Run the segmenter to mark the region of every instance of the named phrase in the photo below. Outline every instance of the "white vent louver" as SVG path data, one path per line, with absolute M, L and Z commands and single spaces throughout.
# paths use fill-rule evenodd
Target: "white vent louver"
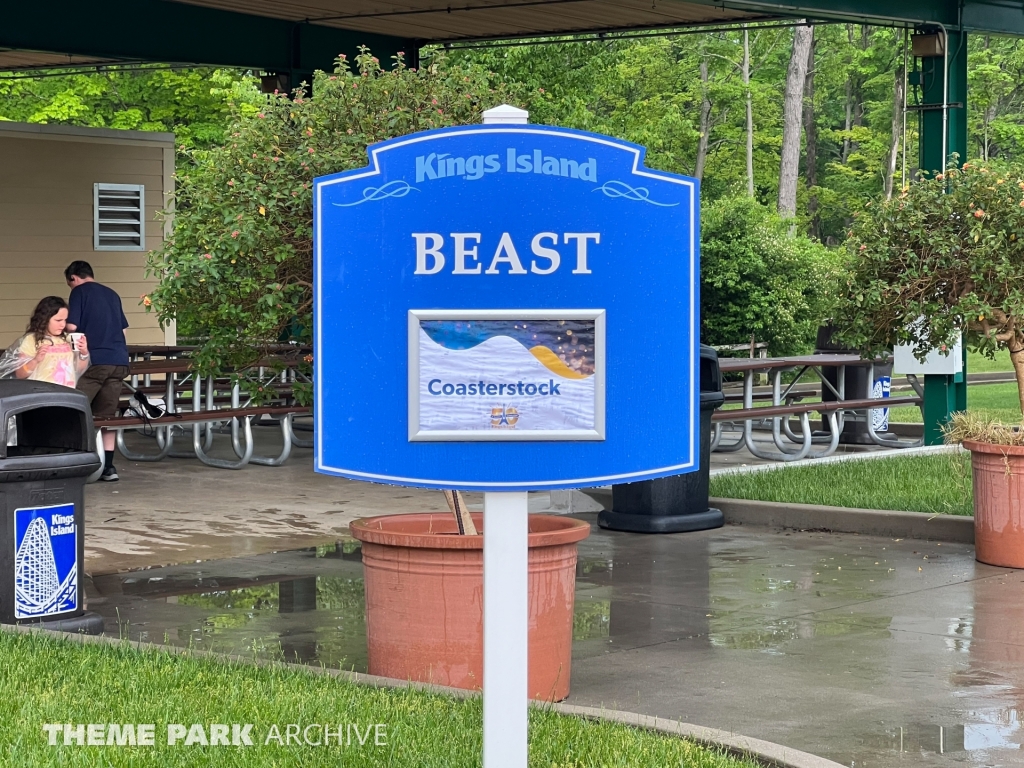
M 109 184 L 95 183 L 94 188 L 94 250 L 117 250 L 140 251 L 145 249 L 144 216 L 145 212 L 144 185 Z

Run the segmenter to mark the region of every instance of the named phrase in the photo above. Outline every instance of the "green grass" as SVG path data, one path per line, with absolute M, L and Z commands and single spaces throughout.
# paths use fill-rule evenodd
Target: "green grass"
M 917 456 L 902 456 L 796 467 L 780 467 L 754 473 L 712 476 L 710 484 L 710 495 L 718 497 L 845 507 L 962 515 L 974 514 L 969 454 L 952 453 Z
M 989 359 L 976 352 L 968 352 L 967 365 L 967 369 L 969 373 L 1005 372 L 1014 370 L 1009 355 L 1009 351 L 1001 348 L 996 354 L 994 359 Z
M 481 702 L 478 697 L 462 700 L 418 691 L 378 689 L 279 666 L 268 667 L 154 650 L 139 651 L 127 645 L 84 645 L 44 635 L 17 635 L 0 632 L 0 685 L 5 694 L 0 701 L 0 764 L 11 767 L 86 766 L 122 768 L 215 766 L 219 768 L 353 766 L 366 767 L 455 768 L 481 765 Z M 755 768 L 755 762 L 735 759 L 685 741 L 618 725 L 591 722 L 535 708 L 530 712 L 530 766 L 556 768 L 672 766 L 676 768 Z M 47 723 L 155 724 L 155 746 L 64 746 L 62 733 L 56 746 L 49 746 L 42 726 Z M 386 724 L 386 746 L 373 746 L 373 737 L 363 746 L 309 746 L 264 744 L 275 723 L 283 736 L 289 724 L 357 724 L 362 732 L 370 724 Z M 252 746 L 167 746 L 167 724 L 252 724 Z
M 1015 382 L 993 384 L 976 384 L 968 387 L 968 409 L 1007 423 L 1019 423 L 1022 419 L 1017 386 Z M 890 408 L 889 418 L 893 423 L 922 423 L 921 410 L 917 406 Z M 893 393 L 894 398 L 903 393 Z

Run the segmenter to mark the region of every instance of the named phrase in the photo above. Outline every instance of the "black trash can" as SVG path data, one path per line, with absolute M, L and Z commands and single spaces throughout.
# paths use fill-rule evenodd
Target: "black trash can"
M 877 363 L 874 367 L 874 377 L 872 381 L 868 380 L 869 368 L 862 366 L 850 366 L 845 369 L 844 380 L 844 394 L 847 399 L 867 399 L 886 396 L 890 386 L 893 367 L 891 363 Z M 866 418 L 862 413 L 847 413 L 844 419 L 844 425 L 840 437 L 840 444 L 859 445 L 874 445 L 868 432 Z M 858 354 L 857 350 L 852 350 L 837 343 L 832 339 L 835 329 L 831 326 L 822 326 L 818 330 L 814 354 Z M 838 390 L 838 368 L 824 368 L 823 378 Z M 827 387 L 822 386 L 822 401 L 831 402 L 837 399 L 836 395 Z M 889 435 L 883 427 L 884 422 L 880 421 L 875 425 L 878 436 L 895 438 L 895 435 Z M 823 418 L 821 429 L 826 434 L 831 434 L 828 418 Z M 876 410 L 875 414 L 883 413 Z
M 724 522 L 722 511 L 709 507 L 709 483 L 711 428 L 711 416 L 724 402 L 717 352 L 712 348 L 701 344 L 700 353 L 700 406 L 699 465 L 695 471 L 685 474 L 613 486 L 612 511 L 605 510 L 598 515 L 598 522 L 601 527 L 613 530 L 647 533 L 671 533 L 703 530 L 721 527 Z
M 81 392 L 63 386 L 26 380 L 0 380 L 0 622 L 8 624 L 35 624 L 51 629 L 97 634 L 103 631 L 102 617 L 84 610 L 84 487 L 86 479 L 100 467 L 89 402 Z

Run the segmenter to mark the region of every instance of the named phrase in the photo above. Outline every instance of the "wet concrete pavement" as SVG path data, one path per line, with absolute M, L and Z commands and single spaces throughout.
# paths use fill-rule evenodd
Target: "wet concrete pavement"
M 119 454 L 115 461 L 122 480 L 116 483 L 97 483 L 86 486 L 86 572 L 97 575 L 138 568 L 253 555 L 327 543 L 347 534 L 351 520 L 374 515 L 447 510 L 440 492 L 411 488 L 397 488 L 316 474 L 312 468 L 312 450 L 295 447 L 289 460 L 281 467 L 250 465 L 236 471 L 208 467 L 194 458 L 168 458 L 158 462 L 131 462 Z M 766 463 L 744 451 L 712 455 L 712 470 Z M 280 431 L 276 428 L 256 427 L 257 453 L 274 456 L 280 452 Z M 131 448 L 138 453 L 154 453 L 155 439 L 132 433 L 126 437 Z M 211 456 L 233 459 L 227 435 L 217 435 Z M 548 493 L 530 493 L 531 512 L 551 508 L 552 501 Z M 589 503 L 577 493 L 571 511 L 590 512 L 600 506 Z M 470 509 L 482 509 L 481 494 L 465 494 Z M 570 511 L 570 505 L 564 499 L 559 511 Z
M 971 546 L 811 532 L 786 532 L 734 526 L 697 534 L 646 536 L 602 531 L 594 526 L 592 536 L 580 545 L 571 703 L 631 710 L 726 729 L 819 754 L 852 766 L 1010 766 L 1024 764 L 1019 713 L 1024 706 L 1024 573 L 976 564 Z M 336 545 L 95 577 L 89 587 L 90 607 L 106 617 L 108 633 L 156 642 L 365 670 L 362 576 L 357 543 L 341 535 Z
M 208 467 L 195 459 L 167 459 L 154 463 L 131 462 L 118 454 L 115 462 L 122 480 L 113 484 L 101 482 L 86 486 L 86 571 L 94 575 L 129 569 L 218 558 L 229 558 L 320 544 L 346 534 L 351 520 L 380 513 L 447 510 L 441 493 L 347 481 L 312 472 L 312 449 L 294 448 L 291 460 L 281 467 L 248 466 L 236 471 Z M 268 455 L 280 450 L 279 430 L 261 428 L 257 429 L 259 450 Z M 131 435 L 132 448 L 140 452 L 153 451 L 152 439 Z M 227 436 L 218 436 L 213 455 L 230 456 Z
M 726 729 L 796 747 L 853 766 L 1024 765 L 1017 711 L 1024 702 L 1024 574 L 976 564 L 971 546 L 808 532 L 775 532 L 732 527 L 696 535 L 652 537 L 603 533 L 592 537 L 583 553 L 583 580 L 577 592 L 579 604 L 607 602 L 609 618 L 608 634 L 575 643 L 572 699 L 576 703 L 632 710 Z
M 349 522 L 362 517 L 410 512 L 448 511 L 441 492 L 388 486 L 321 475 L 313 471 L 312 449 L 294 448 L 290 459 L 281 467 L 249 465 L 238 471 L 210 467 L 193 458 L 167 459 L 157 462 L 131 462 L 118 454 L 115 462 L 122 480 L 114 483 L 99 482 L 85 487 L 86 573 L 100 575 L 124 570 L 269 553 L 332 542 L 347 535 Z M 277 428 L 256 428 L 258 452 L 273 456 L 280 452 L 280 434 Z M 153 452 L 155 440 L 138 435 L 129 435 L 130 446 L 137 452 Z M 228 436 L 217 436 L 212 456 L 232 458 Z M 548 493 L 530 494 L 531 512 L 549 507 Z M 470 509 L 482 509 L 481 494 L 465 494 Z

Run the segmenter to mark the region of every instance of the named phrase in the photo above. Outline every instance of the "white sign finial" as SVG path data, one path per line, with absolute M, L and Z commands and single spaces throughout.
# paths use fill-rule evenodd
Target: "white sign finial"
M 528 124 L 529 111 L 505 104 L 503 104 L 487 110 L 483 112 L 483 124 Z

